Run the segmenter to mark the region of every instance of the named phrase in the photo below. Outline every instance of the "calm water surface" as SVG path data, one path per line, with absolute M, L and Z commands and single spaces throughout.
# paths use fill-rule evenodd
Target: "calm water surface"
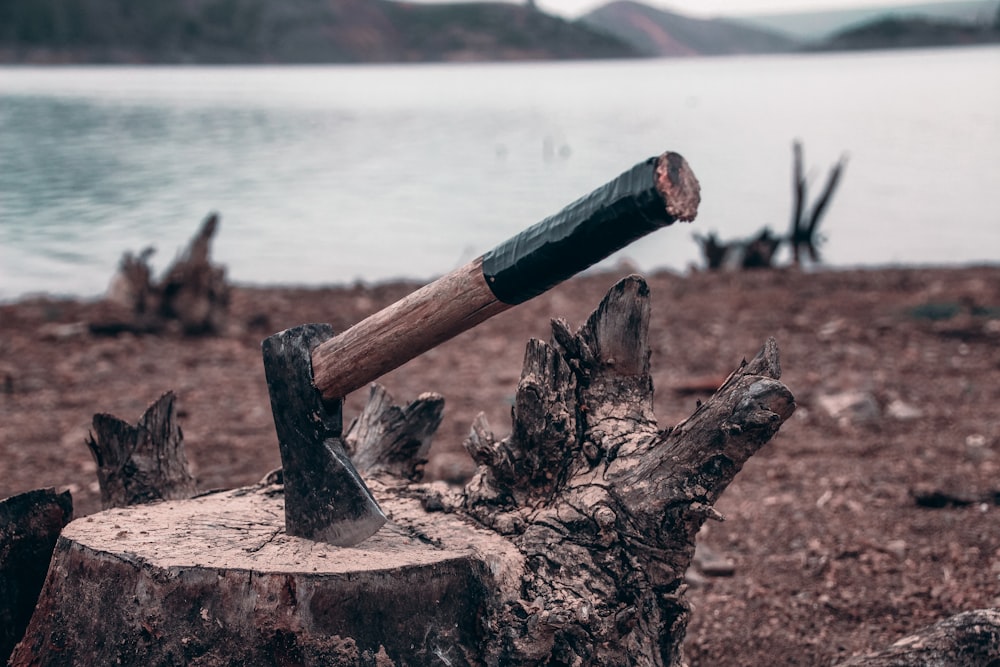
M 428 279 L 465 262 L 644 159 L 668 149 L 685 154 L 703 185 L 703 206 L 695 224 L 664 229 L 619 253 L 645 270 L 663 267 L 682 269 L 699 258 L 691 232 L 714 230 L 727 239 L 750 235 L 766 224 L 784 233 L 791 209 L 791 141 L 801 137 L 815 197 L 830 165 L 844 152 L 851 160 L 824 224 L 826 261 L 835 266 L 904 263 L 951 264 L 1000 261 L 1000 47 L 850 54 L 577 63 L 320 67 L 0 67 L 0 300 L 40 291 L 87 296 L 103 292 L 122 252 L 155 245 L 154 266 L 163 270 L 210 210 L 222 213 L 214 254 L 239 283 L 323 284 L 402 277 Z

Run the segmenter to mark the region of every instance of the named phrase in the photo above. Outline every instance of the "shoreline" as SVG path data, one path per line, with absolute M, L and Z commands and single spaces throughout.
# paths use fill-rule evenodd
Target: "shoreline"
M 797 410 L 774 439 L 746 465 L 716 505 L 726 522 L 710 524 L 698 540 L 734 566 L 728 578 L 694 573 L 688 594 L 694 608 L 686 646 L 690 665 L 833 664 L 855 654 L 882 647 L 921 627 L 961 611 L 1000 605 L 1000 509 L 994 501 L 1000 467 L 1000 264 L 968 267 L 825 270 L 808 274 L 787 270 L 646 274 L 651 296 L 650 337 L 655 413 L 661 428 L 683 421 L 743 358 L 750 359 L 769 336 L 778 340 L 783 381 L 795 395 Z M 177 334 L 96 336 L 74 325 L 96 314 L 100 303 L 39 298 L 0 307 L 0 498 L 45 486 L 71 490 L 77 518 L 100 510 L 94 463 L 84 443 L 94 413 L 107 412 L 132 422 L 165 391 L 175 391 L 188 459 L 200 490 L 251 485 L 280 464 L 261 360 L 260 340 L 274 332 L 306 322 L 328 322 L 338 331 L 406 295 L 415 282 L 330 287 L 233 287 L 229 325 L 223 335 L 193 338 Z M 550 318 L 564 318 L 572 329 L 579 326 L 626 270 L 578 276 L 418 357 L 379 380 L 399 404 L 429 390 L 444 395 L 446 408 L 427 466 L 436 479 L 460 479 L 471 471 L 462 444 L 480 411 L 500 438 L 509 431 L 511 403 L 528 338 L 550 339 Z M 983 501 L 924 508 L 914 500 L 926 491 Z M 359 389 L 345 400 L 345 425 L 360 411 L 368 392 Z
M 781 273 L 797 272 L 806 275 L 837 273 L 871 273 L 905 271 L 953 271 L 1000 268 L 1000 260 L 974 260 L 966 262 L 940 263 L 902 262 L 881 264 L 809 265 L 799 268 L 789 265 L 780 265 L 766 270 Z M 232 288 L 258 291 L 277 290 L 310 291 L 372 289 L 405 286 L 416 289 L 435 280 L 439 275 L 425 279 L 410 277 L 395 277 L 320 283 L 296 282 L 273 282 L 227 281 Z M 595 277 L 603 275 L 622 275 L 633 273 L 644 276 L 670 275 L 681 279 L 696 275 L 713 273 L 701 266 L 691 265 L 683 269 L 660 267 L 646 271 L 635 267 L 629 259 L 623 257 L 618 266 L 590 268 L 580 273 L 579 277 Z M 23 302 L 44 300 L 57 301 L 78 301 L 82 303 L 98 302 L 105 298 L 105 293 L 89 294 L 77 294 L 39 290 L 23 292 L 17 295 L 7 297 L 0 295 L 0 307 L 15 305 Z M 721 270 L 718 274 L 741 274 L 746 270 Z M 114 273 L 109 271 L 109 281 Z

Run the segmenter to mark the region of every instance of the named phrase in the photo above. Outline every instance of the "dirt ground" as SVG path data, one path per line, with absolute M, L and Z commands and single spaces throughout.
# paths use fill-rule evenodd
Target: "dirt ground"
M 964 610 L 1000 605 L 1000 265 L 987 267 L 675 274 L 649 274 L 653 311 L 650 333 L 660 426 L 678 423 L 743 359 L 754 355 L 768 336 L 777 338 L 785 381 L 799 407 L 775 439 L 747 464 L 717 505 L 728 520 L 708 526 L 699 542 L 713 551 L 725 577 L 693 572 L 689 597 L 694 609 L 686 646 L 691 665 L 826 665 L 891 643 L 912 630 Z M 415 285 L 388 284 L 317 289 L 235 287 L 228 331 L 217 337 L 139 336 L 95 337 L 82 324 L 97 317 L 97 303 L 34 298 L 0 306 L 0 498 L 49 485 L 72 490 L 77 517 L 100 510 L 94 463 L 84 443 L 93 414 L 105 411 L 133 421 L 165 390 L 176 392 L 189 460 L 202 489 L 229 488 L 255 482 L 279 463 L 260 355 L 260 340 L 270 333 L 305 322 L 330 322 L 338 331 L 409 292 Z M 460 448 L 475 415 L 482 410 L 498 434 L 506 431 L 526 339 L 549 337 L 549 318 L 562 317 L 577 327 L 625 270 L 579 277 L 425 354 L 381 379 L 400 403 L 428 390 L 443 394 L 448 402 L 428 470 L 438 476 L 468 472 Z M 347 399 L 345 421 L 358 412 L 367 392 L 358 390 Z

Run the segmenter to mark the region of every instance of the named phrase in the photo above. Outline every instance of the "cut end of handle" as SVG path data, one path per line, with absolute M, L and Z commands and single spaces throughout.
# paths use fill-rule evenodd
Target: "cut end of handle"
M 686 161 L 681 155 L 673 152 L 666 152 L 658 158 L 655 171 L 655 186 L 665 200 L 668 215 L 677 220 L 688 222 L 693 221 L 697 214 L 700 201 L 700 185 L 696 177 Z

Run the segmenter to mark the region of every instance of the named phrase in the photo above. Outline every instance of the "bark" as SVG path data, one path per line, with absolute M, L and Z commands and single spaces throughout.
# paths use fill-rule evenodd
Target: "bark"
M 689 419 L 670 429 L 659 430 L 653 415 L 647 332 L 649 313 L 648 289 L 642 280 L 633 276 L 616 285 L 581 330 L 572 335 L 563 321 L 553 322 L 553 343 L 530 342 L 516 398 L 513 434 L 498 443 L 481 420 L 469 441 L 469 451 L 481 467 L 462 498 L 461 509 L 508 538 L 527 559 L 517 598 L 497 612 L 506 636 L 491 645 L 492 654 L 505 664 L 679 665 L 688 612 L 682 580 L 694 552 L 695 535 L 706 518 L 717 515 L 712 506 L 748 458 L 770 439 L 795 408 L 792 396 L 780 382 L 777 348 L 772 339 L 751 363 L 744 363 Z
M 5 664 L 15 645 L 22 637 L 42 588 L 52 553 L 60 532 L 72 517 L 72 500 L 69 492 L 58 493 L 53 489 L 43 489 L 28 492 L 0 500 L 0 664 Z
M 983 609 L 961 613 L 925 628 L 896 642 L 886 649 L 841 663 L 841 667 L 908 667 L 912 665 L 923 665 L 927 667 L 989 667 L 1000 663 L 1000 609 Z
M 378 429 L 396 409 L 372 409 L 355 430 L 355 451 L 389 523 L 370 539 L 348 549 L 292 536 L 284 530 L 284 489 L 274 483 L 192 499 L 108 511 L 71 524 L 64 532 L 37 612 L 12 664 L 103 664 L 117 661 L 148 664 L 372 664 L 427 665 L 679 665 L 688 612 L 683 578 L 693 557 L 696 533 L 707 518 L 721 518 L 712 506 L 750 456 L 767 442 L 794 410 L 794 398 L 780 382 L 777 346 L 770 340 L 750 363 L 744 362 L 690 418 L 672 428 L 660 429 L 653 414 L 648 340 L 649 296 L 645 281 L 631 276 L 614 287 L 583 327 L 573 333 L 564 321 L 554 321 L 552 342 L 529 341 L 515 399 L 512 434 L 499 441 L 480 416 L 466 444 L 479 469 L 464 489 L 409 481 L 417 468 L 399 461 L 404 450 L 420 457 L 424 445 L 384 446 Z M 425 420 L 415 419 L 410 436 L 390 441 L 416 440 Z M 385 405 L 378 390 L 372 403 Z
M 182 431 L 176 421 L 175 395 L 168 391 L 149 407 L 135 426 L 109 414 L 96 414 L 93 419 L 93 433 L 89 434 L 86 443 L 95 459 L 103 508 L 121 507 L 166 499 L 188 498 L 195 493 L 195 482 L 189 471 L 184 447 Z
M 443 655 L 454 665 L 475 664 L 472 655 L 483 634 L 479 611 L 489 593 L 483 582 L 491 578 L 472 550 L 435 547 L 417 538 L 414 529 L 387 527 L 357 548 L 343 548 L 288 535 L 283 529 L 282 487 L 265 485 L 188 499 L 107 511 L 69 524 L 59 540 L 46 586 L 25 637 L 12 656 L 11 666 L 36 665 L 374 665 L 401 664 L 440 665 Z M 453 532 L 452 542 L 465 540 L 472 529 L 454 518 L 434 523 L 436 531 Z M 423 513 L 415 500 L 388 503 L 399 515 Z

